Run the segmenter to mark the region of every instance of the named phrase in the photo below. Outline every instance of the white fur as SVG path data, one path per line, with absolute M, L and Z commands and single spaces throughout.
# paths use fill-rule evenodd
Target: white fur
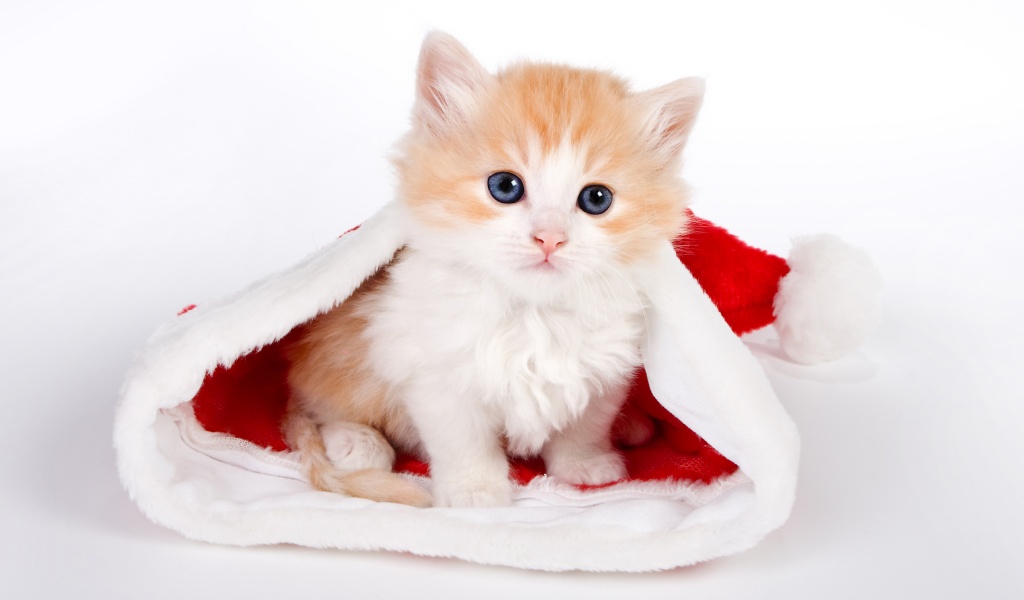
M 790 358 L 799 363 L 813 364 L 836 359 L 862 344 L 879 320 L 878 293 L 881 287 L 881 276 L 867 254 L 832 235 L 819 235 L 795 241 L 788 260 L 791 271 L 782 279 L 774 302 L 775 326 L 779 334 L 781 347 Z
M 628 392 L 628 379 L 601 390 L 583 415 L 547 443 L 543 449 L 543 455 L 548 474 L 567 482 L 576 484 L 599 485 L 625 478 L 628 474 L 622 457 L 612 446 L 609 431 L 621 408 Z
M 566 435 L 547 455 L 559 464 L 554 471 L 573 483 L 604 483 L 623 477 L 624 470 L 609 441 L 611 422 L 625 398 L 624 384 L 639 364 L 639 344 L 643 330 L 643 305 L 625 266 L 591 267 L 580 273 L 568 259 L 563 266 L 538 274 L 533 264 L 544 257 L 534 244 L 532 261 L 498 274 L 478 256 L 436 252 L 441 243 L 458 245 L 459 232 L 433 232 L 442 240 L 409 245 L 391 271 L 380 301 L 364 305 L 371 367 L 384 378 L 416 424 L 419 439 L 397 441 L 404 446 L 425 448 L 431 462 L 438 501 L 444 505 L 506 503 L 510 500 L 503 437 L 513 455 L 536 455 L 550 439 Z M 589 250 L 577 236 L 567 242 L 565 252 Z M 530 240 L 528 224 L 519 237 Z M 520 221 L 509 219 L 505 224 L 515 228 Z M 432 236 L 429 231 L 418 234 L 417 240 Z

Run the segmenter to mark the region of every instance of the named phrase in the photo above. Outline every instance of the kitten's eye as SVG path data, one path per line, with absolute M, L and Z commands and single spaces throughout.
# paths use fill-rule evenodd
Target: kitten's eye
M 507 172 L 500 172 L 491 175 L 488 179 L 488 188 L 492 197 L 500 203 L 509 204 L 517 202 L 524 196 L 525 190 L 522 180 L 515 174 Z
M 598 215 L 607 211 L 611 205 L 612 201 L 612 192 L 606 187 L 599 184 L 585 186 L 581 191 L 578 198 L 578 206 L 585 212 L 592 215 Z

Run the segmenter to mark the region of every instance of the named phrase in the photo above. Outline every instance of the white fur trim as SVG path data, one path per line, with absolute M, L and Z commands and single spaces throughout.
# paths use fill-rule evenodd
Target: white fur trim
M 836 359 L 860 345 L 877 324 L 880 313 L 878 295 L 881 285 L 881 276 L 865 252 L 844 242 L 836 236 L 825 234 L 796 240 L 787 260 L 791 270 L 781 281 L 774 302 L 775 326 L 779 334 L 782 349 L 794 361 L 805 364 L 813 364 Z
M 224 301 L 202 305 L 157 331 L 127 377 L 115 420 L 114 438 L 120 476 L 129 493 L 152 520 L 194 539 L 237 545 L 291 543 L 313 547 L 392 550 L 543 570 L 648 571 L 686 565 L 747 549 L 784 521 L 792 505 L 798 457 L 796 429 L 777 401 L 761 369 L 666 243 L 641 290 L 650 300 L 649 330 L 643 353 L 653 392 L 670 411 L 740 466 L 741 471 L 710 486 L 682 482 L 628 483 L 585 492 L 543 477 L 515 490 L 513 506 L 493 509 L 410 508 L 315 491 L 298 476 L 294 459 L 224 435 L 205 432 L 195 423 L 189 403 L 208 372 L 282 336 L 298 324 L 348 297 L 363 279 L 390 259 L 406 238 L 404 217 L 390 206 L 362 226 L 290 270 L 271 277 Z

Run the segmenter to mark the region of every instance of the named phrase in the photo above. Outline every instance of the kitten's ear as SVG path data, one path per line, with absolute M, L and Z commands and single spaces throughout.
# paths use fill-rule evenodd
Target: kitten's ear
M 691 77 L 678 80 L 658 88 L 636 94 L 645 115 L 645 134 L 652 145 L 655 152 L 661 156 L 667 166 L 678 160 L 689 136 L 703 100 L 705 86 L 702 78 Z
M 417 77 L 416 101 L 414 109 L 416 125 L 443 135 L 457 125 L 466 121 L 476 104 L 478 97 L 490 83 L 492 77 L 455 38 L 447 34 L 435 31 L 428 34 L 423 43 L 419 58 Z

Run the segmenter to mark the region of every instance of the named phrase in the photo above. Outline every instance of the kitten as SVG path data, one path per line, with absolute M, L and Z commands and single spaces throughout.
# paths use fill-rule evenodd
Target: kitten
M 343 304 L 307 323 L 290 352 L 289 384 L 293 395 L 284 432 L 315 488 L 366 498 L 422 506 L 431 504 L 431 495 L 391 472 L 397 448 L 429 459 L 434 506 L 493 507 L 512 502 L 507 455 L 542 455 L 548 474 L 571 484 L 604 484 L 626 477 L 623 459 L 613 448 L 609 433 L 640 361 L 639 346 L 645 330 L 644 301 L 635 288 L 657 246 L 674 239 L 683 229 L 687 190 L 677 174 L 682 150 L 703 97 L 702 80 L 686 78 L 648 92 L 632 93 L 620 79 L 603 72 L 548 65 L 518 64 L 495 75 L 486 71 L 454 38 L 434 32 L 425 39 L 420 55 L 412 129 L 402 141 L 395 162 L 399 179 L 397 203 L 415 226 L 405 248 Z

